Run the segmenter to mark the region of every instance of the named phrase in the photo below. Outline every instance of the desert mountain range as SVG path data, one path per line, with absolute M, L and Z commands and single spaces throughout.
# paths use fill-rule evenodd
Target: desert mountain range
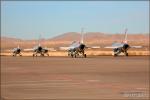
M 84 35 L 84 43 L 90 45 L 109 45 L 113 42 L 115 41 L 119 41 L 121 42 L 124 38 L 124 34 L 107 34 L 99 32 L 90 32 L 85 34 Z M 46 39 L 42 39 L 40 40 L 40 44 L 47 47 L 54 47 L 67 46 L 73 42 L 71 41 L 80 41 L 81 37 L 81 34 L 79 33 L 73 32 L 69 32 L 52 38 Z M 31 48 L 36 45 L 38 44 L 38 40 L 26 40 L 14 38 L 8 37 L 1 37 L 1 49 L 12 48 L 17 47 L 17 45 L 19 45 L 24 48 Z M 128 34 L 128 42 L 132 44 L 147 46 L 149 45 L 149 35 L 148 33 L 146 34 Z

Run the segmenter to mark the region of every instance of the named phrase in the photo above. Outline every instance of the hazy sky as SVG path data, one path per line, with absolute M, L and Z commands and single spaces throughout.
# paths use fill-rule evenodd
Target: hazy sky
M 123 32 L 125 28 L 128 28 L 130 34 L 131 33 L 149 33 L 149 1 L 3 1 L 1 4 L 1 30 L 2 36 L 19 37 L 17 38 L 28 39 L 33 39 L 33 38 L 37 39 L 41 33 L 43 38 L 50 38 L 54 36 L 68 32 L 80 32 L 81 27 L 85 27 L 85 31 L 90 32 L 98 32 L 115 33 L 119 33 Z

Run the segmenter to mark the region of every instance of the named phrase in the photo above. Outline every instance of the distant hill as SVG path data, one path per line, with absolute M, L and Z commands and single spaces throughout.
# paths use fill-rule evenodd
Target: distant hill
M 103 40 L 106 41 L 104 40 L 109 41 L 113 41 L 117 40 L 120 41 L 124 39 L 124 34 L 118 34 L 120 33 L 116 34 L 107 34 L 99 32 L 89 32 L 85 34 L 84 35 L 84 41 L 90 42 L 95 41 Z M 70 33 L 65 33 L 61 35 L 55 37 L 51 39 L 47 39 L 50 41 L 75 41 L 73 40 L 79 41 L 81 39 L 81 35 L 80 33 L 72 32 L 68 32 Z M 148 34 L 128 34 L 128 40 L 130 41 L 134 41 L 139 40 L 137 41 L 142 40 L 147 40 L 148 38 Z
M 17 41 L 23 41 L 20 39 L 8 37 L 1 37 L 1 41 L 4 42 L 8 42 L 8 41 L 12 43 L 16 42 Z
M 103 45 L 110 44 L 115 41 L 119 41 L 121 42 L 124 38 L 124 34 L 107 34 L 99 32 L 89 32 L 85 34 L 84 35 L 84 41 L 86 44 L 93 45 Z M 54 47 L 63 46 L 67 46 L 73 41 L 80 41 L 81 37 L 81 35 L 80 33 L 72 32 L 67 32 L 69 33 L 65 33 L 61 35 L 48 39 L 43 39 L 41 40 L 41 44 L 48 47 Z M 15 47 L 19 44 L 21 46 L 25 48 L 30 48 L 37 44 L 39 42 L 36 40 L 24 40 L 15 38 L 7 37 L 1 37 L 1 49 L 4 48 L 11 48 Z M 128 34 L 128 41 L 134 43 L 141 44 L 145 44 L 146 46 L 149 42 L 149 34 Z
M 79 34 L 81 33 L 71 32 L 67 32 L 69 33 L 65 33 L 61 35 L 54 37 L 48 40 L 53 41 L 70 41 L 79 40 L 81 35 Z

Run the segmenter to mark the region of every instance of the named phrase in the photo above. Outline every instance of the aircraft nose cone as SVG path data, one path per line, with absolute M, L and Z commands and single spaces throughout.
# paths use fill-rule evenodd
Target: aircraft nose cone
M 42 49 L 42 47 L 39 47 L 38 50 L 41 51 Z
M 80 46 L 80 49 L 84 49 L 85 47 L 84 43 L 83 45 L 82 43 Z
M 21 50 L 22 49 L 18 49 L 17 52 L 20 52 Z
M 124 46 L 124 50 L 125 49 L 129 48 L 129 45 L 128 44 L 124 44 L 123 48 Z

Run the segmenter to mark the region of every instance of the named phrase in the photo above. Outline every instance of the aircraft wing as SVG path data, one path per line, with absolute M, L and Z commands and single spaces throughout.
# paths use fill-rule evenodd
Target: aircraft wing
M 119 45 L 117 46 L 108 46 L 103 48 L 112 48 L 110 49 L 120 48 L 124 46 Z M 136 49 L 141 48 L 142 48 L 142 46 L 130 46 L 130 48 L 138 48 Z
M 85 48 L 91 48 L 91 46 L 85 45 Z
M 11 49 L 7 49 L 3 51 L 9 52 L 13 52 L 15 50 Z
M 67 47 L 61 47 L 58 49 L 63 50 L 69 50 L 79 47 L 80 43 L 75 41 L 69 46 Z
M 69 47 L 59 47 L 60 50 L 69 50 Z
M 106 48 L 111 48 L 112 49 L 119 48 L 123 47 L 123 44 L 121 43 L 114 43 L 110 46 L 103 47 Z
M 118 46 L 107 46 L 103 48 L 108 48 L 112 49 L 119 48 Z
M 57 51 L 53 48 L 46 48 L 48 47 L 42 49 L 44 49 L 50 51 Z
M 87 46 L 86 44 L 85 48 L 88 49 L 98 49 L 102 47 L 98 46 Z
M 73 43 L 68 47 L 70 48 L 74 48 L 79 47 L 80 43 L 79 42 L 75 42 Z
M 129 46 L 132 48 L 142 48 L 142 46 Z

